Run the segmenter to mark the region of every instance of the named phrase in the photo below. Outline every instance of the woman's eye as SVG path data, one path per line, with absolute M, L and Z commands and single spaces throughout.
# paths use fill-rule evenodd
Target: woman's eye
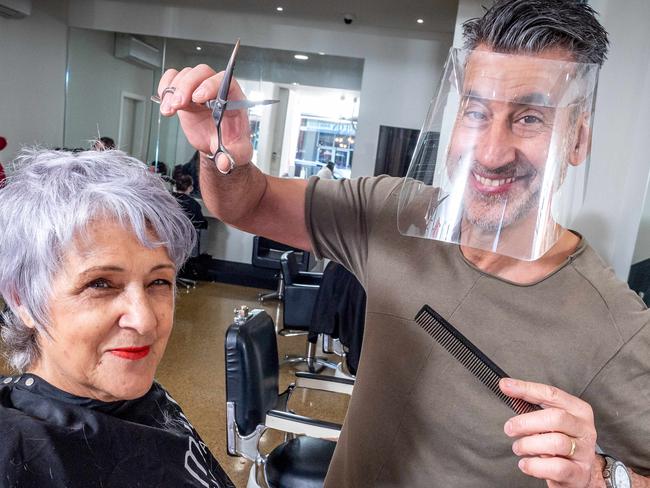
M 96 279 L 98 280 L 94 280 L 87 285 L 88 288 L 97 289 L 105 289 L 110 287 L 110 283 L 107 280 L 103 279 Z
M 153 286 L 160 286 L 171 287 L 172 283 L 169 281 L 165 279 L 156 279 L 150 284 Z

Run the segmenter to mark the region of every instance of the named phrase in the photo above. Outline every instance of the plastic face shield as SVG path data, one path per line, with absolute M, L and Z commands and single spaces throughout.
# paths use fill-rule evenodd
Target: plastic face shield
M 399 199 L 398 228 L 403 235 L 439 240 L 488 251 L 524 260 L 535 260 L 547 252 L 558 240 L 563 228 L 569 225 L 582 204 L 587 173 L 593 106 L 599 65 L 543 58 L 525 55 L 503 54 L 478 50 L 470 51 L 453 48 L 447 61 L 438 95 L 433 101 L 421 132 Z

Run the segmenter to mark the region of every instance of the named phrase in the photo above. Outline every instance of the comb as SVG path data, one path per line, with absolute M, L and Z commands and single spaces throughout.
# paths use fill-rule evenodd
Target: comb
M 540 406 L 518 399 L 507 396 L 498 387 L 499 379 L 510 377 L 460 332 L 428 305 L 424 305 L 414 319 L 423 329 L 464 366 L 501 400 L 511 408 L 515 413 L 520 414 L 541 410 Z

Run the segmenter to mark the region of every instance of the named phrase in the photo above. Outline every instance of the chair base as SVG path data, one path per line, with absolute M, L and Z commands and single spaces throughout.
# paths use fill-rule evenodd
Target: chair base
M 278 301 L 283 301 L 284 297 L 284 277 L 280 273 L 278 284 L 276 291 L 264 294 L 258 294 L 258 301 L 263 302 L 266 300 L 275 299 L 280 300 Z
M 307 344 L 307 356 L 302 356 L 286 355 L 284 359 L 280 363 L 280 365 L 287 364 L 294 364 L 305 363 L 309 372 L 313 373 L 317 373 L 321 371 L 326 367 L 335 370 L 337 369 L 338 364 L 328 360 L 327 358 L 316 356 L 316 351 L 317 345 L 308 341 Z

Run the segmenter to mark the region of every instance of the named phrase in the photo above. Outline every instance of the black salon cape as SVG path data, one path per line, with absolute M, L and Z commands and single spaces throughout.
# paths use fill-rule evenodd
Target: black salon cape
M 159 384 L 155 383 L 146 395 L 136 400 L 112 402 L 108 403 L 72 395 L 58 389 L 36 376 L 25 374 L 17 377 L 0 377 L 0 486 L 25 488 L 64 487 L 70 488 L 189 487 L 218 488 L 234 486 L 175 402 Z

